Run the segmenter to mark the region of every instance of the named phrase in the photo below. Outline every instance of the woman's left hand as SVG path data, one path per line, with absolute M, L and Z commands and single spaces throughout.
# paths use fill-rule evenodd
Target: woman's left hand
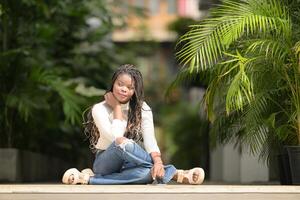
M 160 179 L 164 177 L 165 173 L 164 166 L 162 163 L 154 163 L 154 164 L 151 170 L 151 174 L 154 181 L 156 178 L 160 178 Z

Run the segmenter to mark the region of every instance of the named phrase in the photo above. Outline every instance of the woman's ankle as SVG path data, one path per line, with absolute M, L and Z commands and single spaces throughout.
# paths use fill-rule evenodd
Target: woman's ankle
M 177 180 L 178 176 L 178 171 L 176 169 L 176 172 L 172 178 L 172 180 L 178 181 Z

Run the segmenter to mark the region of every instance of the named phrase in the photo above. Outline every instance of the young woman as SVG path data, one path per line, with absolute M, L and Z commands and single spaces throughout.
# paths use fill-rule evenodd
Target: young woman
M 96 157 L 93 166 L 93 170 L 89 169 L 82 170 L 81 172 L 74 168 L 68 170 L 63 174 L 62 183 L 68 184 L 148 184 L 154 181 L 158 183 L 168 183 L 171 179 L 180 183 L 195 184 L 201 184 L 204 179 L 204 172 L 202 168 L 194 168 L 190 170 L 178 170 L 172 165 L 164 165 L 161 156 L 160 151 L 155 137 L 152 112 L 150 108 L 144 100 L 143 81 L 141 73 L 132 65 L 126 64 L 118 68 L 113 75 L 111 89 L 104 96 L 105 100 L 93 106 L 90 114 L 91 122 L 87 127 L 92 151 L 96 151 Z

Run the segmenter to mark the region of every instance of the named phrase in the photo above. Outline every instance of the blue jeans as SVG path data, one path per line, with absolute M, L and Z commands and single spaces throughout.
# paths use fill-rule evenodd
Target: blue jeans
M 93 165 L 93 170 L 96 176 L 89 178 L 89 184 L 146 184 L 154 182 L 151 175 L 151 169 L 153 165 L 153 161 L 150 155 L 142 148 L 138 144 L 131 140 L 118 145 L 114 142 L 104 151 L 96 153 L 96 158 Z M 169 182 L 172 178 L 176 172 L 176 168 L 172 165 L 164 165 L 165 172 L 165 176 L 161 179 L 156 179 L 157 183 L 164 184 Z

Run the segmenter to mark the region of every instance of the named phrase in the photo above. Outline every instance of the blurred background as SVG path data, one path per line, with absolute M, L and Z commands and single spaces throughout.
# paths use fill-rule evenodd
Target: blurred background
M 141 71 L 144 77 L 146 102 L 152 107 L 156 134 L 163 156 L 164 162 L 173 164 L 178 168 L 188 169 L 199 165 L 207 172 L 206 183 L 278 183 L 277 165 L 260 160 L 258 155 L 253 155 L 239 143 L 231 140 L 225 143 L 220 143 L 209 134 L 211 125 L 207 118 L 206 109 L 202 101 L 208 83 L 199 77 L 179 84 L 174 82 L 181 67 L 176 58 L 176 52 L 181 45 L 177 43 L 179 38 L 190 29 L 190 25 L 196 24 L 209 15 L 209 9 L 219 4 L 218 0 L 60 0 L 43 1 L 32 0 L 0 0 L 0 31 L 1 52 L 0 75 L 0 183 L 59 182 L 64 171 L 70 167 L 81 169 L 92 166 L 94 154 L 90 152 L 89 143 L 83 132 L 82 119 L 82 112 L 103 99 L 102 95 L 108 87 L 113 70 L 122 64 L 129 63 L 136 65 Z

